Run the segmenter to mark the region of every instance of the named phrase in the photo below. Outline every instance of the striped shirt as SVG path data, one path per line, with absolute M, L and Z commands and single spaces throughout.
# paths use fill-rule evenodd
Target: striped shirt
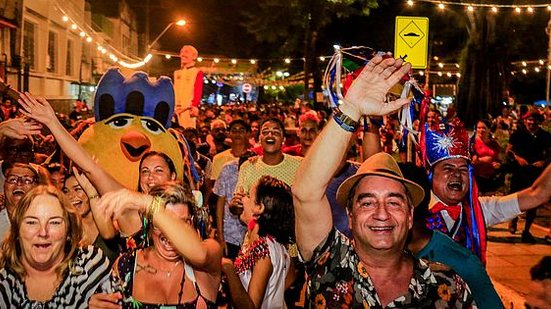
M 0 308 L 27 308 L 31 309 L 40 308 L 88 308 L 88 302 L 90 298 L 101 284 L 108 281 L 110 268 L 108 259 L 99 248 L 88 246 L 89 247 L 79 249 L 72 265 L 51 299 L 45 302 L 30 300 L 26 292 L 25 283 L 11 270 L 4 268 L 0 269 Z

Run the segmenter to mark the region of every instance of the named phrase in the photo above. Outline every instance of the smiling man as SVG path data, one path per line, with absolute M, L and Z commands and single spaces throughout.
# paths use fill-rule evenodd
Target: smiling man
M 245 162 L 240 169 L 236 188 L 236 192 L 247 193 L 251 185 L 255 183 L 264 175 L 269 175 L 279 179 L 292 186 L 297 170 L 302 158 L 282 153 L 282 147 L 285 135 L 285 130 L 281 121 L 276 118 L 270 118 L 265 120 L 261 124 L 259 137 L 263 153 L 258 159 Z
M 9 230 L 10 225 L 9 220 L 10 214 L 14 212 L 15 207 L 21 198 L 31 189 L 38 185 L 39 179 L 39 175 L 37 169 L 30 164 L 20 163 L 6 163 L 3 172 L 6 179 L 3 186 L 4 190 L 3 203 L 0 213 L 0 238 Z
M 508 221 L 525 211 L 536 207 L 548 201 L 551 197 L 551 168 L 549 167 L 533 182 L 525 183 L 529 188 L 504 196 L 479 197 L 477 186 L 472 174 L 472 167 L 470 161 L 468 134 L 461 122 L 457 119 L 450 123 L 443 124 L 437 130 L 431 129 L 429 125 L 425 124 L 424 138 L 423 142 L 432 182 L 431 200 L 429 206 L 430 214 L 426 221 L 427 227 L 433 230 L 439 230 L 469 249 L 485 262 L 486 242 L 486 227 Z
M 332 117 L 309 150 L 299 169 L 293 187 L 297 244 L 301 255 L 307 264 L 310 307 L 337 308 L 428 308 L 432 307 L 459 308 L 469 308 L 473 303 L 469 288 L 457 274 L 440 266 L 440 270 L 436 270 L 423 261 L 404 251 L 407 235 L 412 226 L 413 208 L 421 202 L 425 191 L 417 184 L 404 178 L 401 171 L 392 157 L 385 153 L 377 153 L 365 161 L 354 175 L 346 179 L 337 190 L 337 200 L 342 207 L 346 207 L 353 239 L 348 238 L 334 227 L 329 203 L 325 193 L 329 182 L 339 166 L 362 116 L 384 115 L 393 112 L 408 102 L 406 98 L 391 102 L 383 102 L 385 95 L 410 69 L 410 64 L 403 65 L 403 60 L 376 56 L 365 67 L 349 89 L 342 105 L 335 109 Z

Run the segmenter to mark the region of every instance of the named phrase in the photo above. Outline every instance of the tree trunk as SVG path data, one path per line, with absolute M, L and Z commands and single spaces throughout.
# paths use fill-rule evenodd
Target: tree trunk
M 457 100 L 457 108 L 459 117 L 463 120 L 468 127 L 474 126 L 479 119 L 488 118 L 489 114 L 494 115 L 501 104 L 505 78 L 504 71 L 507 53 L 505 48 L 500 48 L 500 43 L 497 39 L 495 23 L 495 17 L 490 14 L 480 13 L 469 13 L 467 17 L 469 22 L 467 28 L 469 32 L 469 40 L 463 52 L 462 59 L 462 75 L 459 81 Z

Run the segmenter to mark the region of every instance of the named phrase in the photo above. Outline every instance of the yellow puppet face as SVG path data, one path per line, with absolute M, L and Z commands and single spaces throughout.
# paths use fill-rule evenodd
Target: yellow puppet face
M 81 136 L 79 141 L 88 153 L 96 158 L 99 164 L 118 181 L 130 189 L 136 190 L 138 186 L 139 172 L 139 164 L 143 155 L 149 151 L 163 152 L 171 158 L 175 165 L 177 173 L 177 179 L 181 180 L 183 173 L 183 161 L 177 140 L 157 121 L 153 118 L 137 116 L 130 114 L 120 113 L 98 122 L 86 130 Z

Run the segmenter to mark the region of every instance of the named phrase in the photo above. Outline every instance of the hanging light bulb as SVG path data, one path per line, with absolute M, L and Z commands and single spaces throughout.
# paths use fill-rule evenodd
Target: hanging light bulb
M 472 5 L 468 5 L 467 8 L 467 9 L 469 12 L 473 12 L 474 11 L 474 7 Z
M 516 6 L 515 11 L 517 14 L 521 13 L 521 10 L 518 6 L 517 8 Z
M 86 38 L 86 42 L 91 43 L 92 42 L 92 38 L 89 36 Z
M 255 63 L 256 65 L 256 60 L 255 59 L 251 59 L 250 62 L 250 63 L 254 65 Z
M 494 6 L 491 8 L 491 10 L 493 13 L 497 13 L 498 12 L 498 8 Z
M 291 59 L 289 58 L 285 58 L 284 62 L 287 64 L 290 64 L 291 63 Z
M 527 6 L 527 12 L 529 13 L 533 13 L 534 11 L 533 7 L 529 6 L 528 8 Z
M 414 5 L 414 2 L 412 0 L 408 0 L 407 3 L 410 7 Z
M 62 19 L 63 22 L 68 22 L 69 21 L 69 17 L 67 16 L 63 16 Z
M 439 3 L 438 6 L 438 7 L 440 10 L 444 10 L 445 9 L 445 5 L 443 3 Z
M 71 26 L 72 31 L 73 30 L 75 30 L 79 27 L 77 25 L 73 23 Z
M 527 66 L 527 62 L 526 61 L 522 61 L 522 64 L 525 68 Z
M 237 60 L 236 59 L 232 59 L 231 62 L 231 63 L 235 65 L 236 63 L 237 65 Z
M 216 63 L 219 63 L 220 61 L 220 59 L 219 58 L 215 58 L 212 60 Z
M 202 62 L 203 60 L 203 58 L 202 57 L 198 57 L 197 60 L 197 62 Z

